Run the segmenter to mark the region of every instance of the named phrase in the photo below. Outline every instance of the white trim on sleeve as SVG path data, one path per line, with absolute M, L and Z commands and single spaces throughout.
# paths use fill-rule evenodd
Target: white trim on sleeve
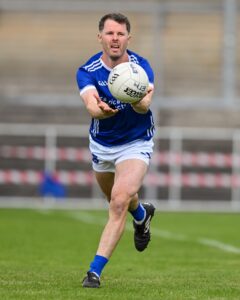
M 91 89 L 95 89 L 97 88 L 93 85 L 89 85 L 85 86 L 80 92 L 80 96 L 81 95 L 87 91 L 87 90 Z

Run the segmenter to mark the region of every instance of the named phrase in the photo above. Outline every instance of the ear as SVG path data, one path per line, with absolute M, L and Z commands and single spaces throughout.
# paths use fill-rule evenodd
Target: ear
M 98 36 L 98 42 L 101 43 L 102 41 L 102 37 L 101 33 L 98 33 L 97 38 Z
M 130 34 L 128 37 L 128 43 L 129 43 L 132 37 Z

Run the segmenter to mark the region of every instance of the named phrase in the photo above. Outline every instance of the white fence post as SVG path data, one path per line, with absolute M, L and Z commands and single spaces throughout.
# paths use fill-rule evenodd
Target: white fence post
M 224 31 L 223 60 L 223 90 L 224 96 L 223 94 L 225 104 L 229 106 L 230 105 L 234 105 L 236 100 L 236 94 L 235 96 L 236 90 L 236 47 L 237 17 L 237 5 L 236 0 L 224 0 Z
M 170 177 L 172 180 L 171 184 L 169 188 L 169 202 L 170 206 L 174 208 L 180 206 L 181 198 L 181 164 L 177 164 L 175 160 L 176 158 L 176 154 L 181 153 L 182 151 L 182 133 L 179 129 L 174 129 L 170 132 L 169 136 L 170 148 L 170 154 L 171 156 L 169 170 L 170 168 Z
M 46 149 L 45 156 L 45 172 L 52 173 L 56 170 L 56 158 L 57 160 L 56 145 L 57 133 L 55 127 L 51 126 L 52 127 L 48 127 L 45 132 L 45 151 Z
M 240 185 L 238 181 L 239 181 L 240 171 L 240 131 L 238 130 L 236 130 L 233 134 L 233 144 L 232 155 L 233 159 L 232 170 L 232 177 L 235 182 L 235 184 L 232 183 L 232 190 L 231 188 L 232 193 L 231 204 L 233 208 L 240 208 Z

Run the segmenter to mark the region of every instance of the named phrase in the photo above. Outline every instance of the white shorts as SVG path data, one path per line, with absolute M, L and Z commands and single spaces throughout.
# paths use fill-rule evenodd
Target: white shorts
M 90 136 L 89 138 L 90 142 L 89 146 L 92 156 L 92 162 L 93 170 L 97 172 L 115 172 L 115 165 L 125 160 L 130 159 L 139 159 L 143 161 L 148 165 L 150 160 L 153 149 L 154 144 L 152 139 L 148 141 L 142 140 L 138 140 L 122 145 L 118 146 L 108 147 L 102 145 L 94 141 Z

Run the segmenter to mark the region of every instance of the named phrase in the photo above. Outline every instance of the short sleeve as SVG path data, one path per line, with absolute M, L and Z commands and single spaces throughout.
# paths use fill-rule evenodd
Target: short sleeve
M 95 85 L 94 80 L 90 75 L 83 67 L 79 68 L 76 74 L 76 78 L 77 82 L 80 92 L 80 94 L 84 93 L 85 91 L 89 89 L 96 88 Z

